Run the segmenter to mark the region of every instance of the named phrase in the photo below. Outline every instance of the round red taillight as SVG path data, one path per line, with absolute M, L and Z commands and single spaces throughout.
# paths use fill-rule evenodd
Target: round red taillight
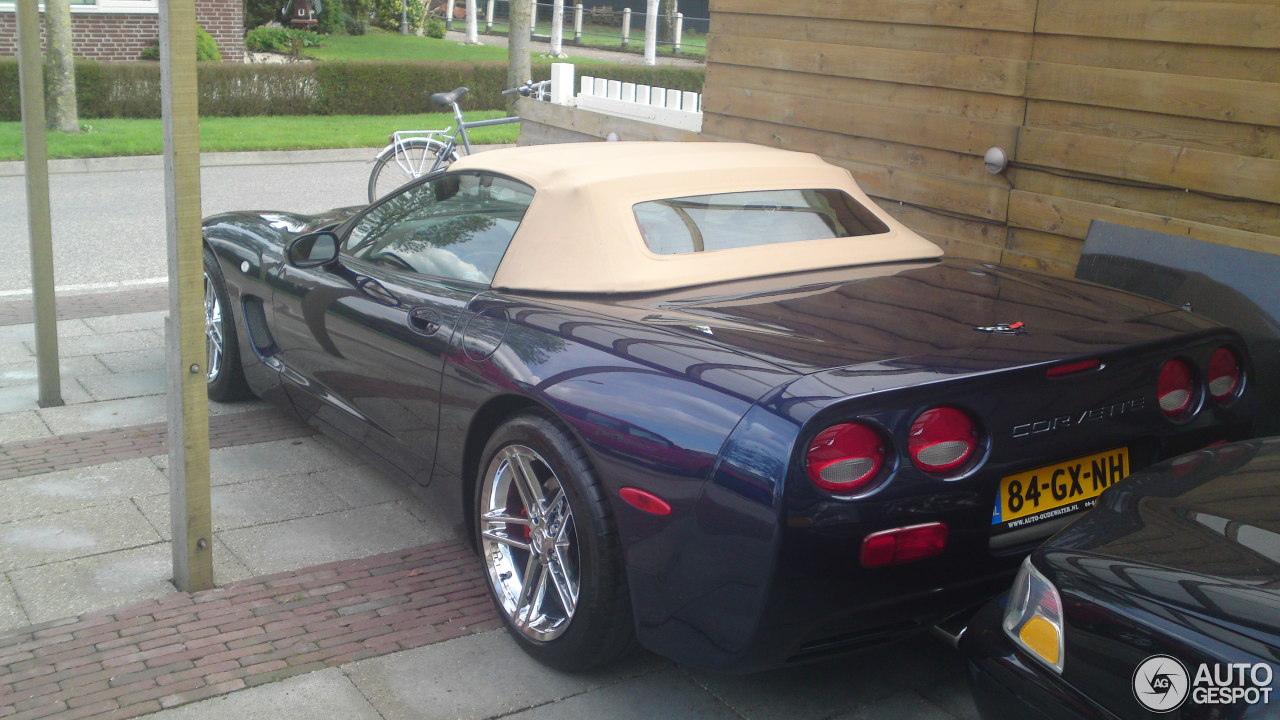
M 1196 390 L 1194 378 L 1191 369 L 1187 363 L 1181 360 L 1174 359 L 1165 362 L 1159 372 L 1157 386 L 1157 400 L 1162 411 L 1167 417 L 1177 420 L 1182 419 L 1189 415 L 1195 400 Z
M 921 469 L 931 473 L 944 473 L 961 468 L 973 455 L 978 445 L 979 433 L 975 422 L 963 411 L 950 407 L 936 407 L 921 413 L 911 425 L 908 440 L 908 451 L 914 464 Z
M 1209 365 L 1208 387 L 1210 395 L 1218 402 L 1227 402 L 1235 396 L 1241 384 L 1242 374 L 1239 358 L 1234 351 L 1226 347 L 1220 347 L 1212 354 Z
M 811 441 L 805 457 L 807 471 L 811 479 L 819 488 L 835 494 L 851 494 L 864 490 L 877 475 L 885 460 L 885 444 L 880 433 L 863 423 L 842 423 L 826 428 Z

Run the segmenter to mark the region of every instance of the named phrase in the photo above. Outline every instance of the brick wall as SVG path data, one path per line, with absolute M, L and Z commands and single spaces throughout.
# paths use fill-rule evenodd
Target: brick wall
M 156 40 L 159 34 L 159 13 L 108 13 L 72 12 L 74 56 L 103 61 L 127 61 L 138 60 L 142 51 Z M 242 0 L 197 0 L 197 21 L 213 36 L 225 61 L 241 62 L 244 58 Z M 0 11 L 0 55 L 17 55 L 16 16 L 12 10 Z

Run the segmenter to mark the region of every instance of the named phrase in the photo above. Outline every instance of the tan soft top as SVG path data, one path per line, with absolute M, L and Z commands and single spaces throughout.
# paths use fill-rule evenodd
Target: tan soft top
M 479 169 L 505 174 L 533 186 L 536 194 L 493 279 L 497 289 L 589 293 L 649 292 L 774 274 L 939 257 L 942 249 L 911 231 L 873 204 L 845 169 L 830 165 L 815 155 L 737 143 L 590 142 L 532 146 L 490 151 L 461 158 L 451 169 Z M 684 254 L 661 255 L 648 250 L 631 209 L 638 202 L 717 193 L 788 189 L 840 189 L 868 208 L 890 228 L 888 232 L 864 237 L 823 239 Z

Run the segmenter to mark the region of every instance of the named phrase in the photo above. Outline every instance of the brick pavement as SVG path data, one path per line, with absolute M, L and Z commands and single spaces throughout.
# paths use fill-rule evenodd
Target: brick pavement
M 64 320 L 166 310 L 168 306 L 167 285 L 106 293 L 59 296 L 56 301 L 57 318 Z M 30 296 L 21 299 L 0 301 L 0 326 L 34 323 L 34 309 Z
M 151 423 L 106 430 L 57 436 L 0 445 L 0 480 L 167 453 L 167 423 Z M 264 410 L 213 416 L 209 419 L 210 448 L 217 448 L 313 435 L 315 431 L 287 412 L 271 408 Z
M 446 542 L 353 560 L 342 561 L 246 580 L 194 594 L 179 592 L 151 601 L 32 626 L 0 637 L 0 719 L 21 720 L 55 716 L 61 720 L 132 717 L 347 662 L 434 643 L 500 627 L 472 552 L 459 542 Z

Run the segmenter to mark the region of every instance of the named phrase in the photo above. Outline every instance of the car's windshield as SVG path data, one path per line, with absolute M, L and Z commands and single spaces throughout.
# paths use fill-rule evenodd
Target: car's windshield
M 684 254 L 751 246 L 830 238 L 863 236 L 888 232 L 888 227 L 854 199 L 842 191 L 829 189 L 797 189 L 729 193 L 671 198 L 635 204 L 633 210 L 642 235 L 649 249 L 658 254 Z

